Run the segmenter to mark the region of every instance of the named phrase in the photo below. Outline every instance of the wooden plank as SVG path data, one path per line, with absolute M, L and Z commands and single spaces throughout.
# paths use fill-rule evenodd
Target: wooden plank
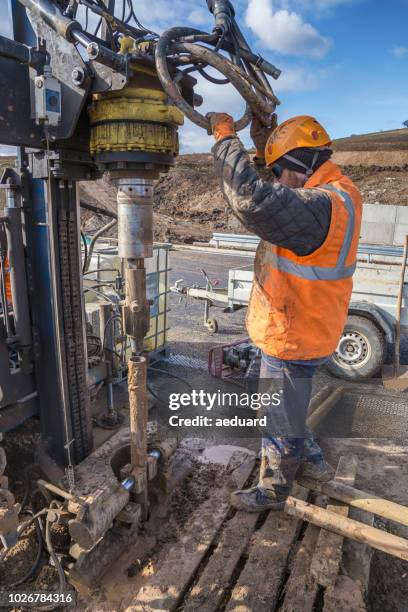
M 322 529 L 318 538 L 314 555 L 310 567 L 311 574 L 319 585 L 326 587 L 334 585 L 338 574 L 343 552 L 343 536 Z M 357 457 L 353 455 L 339 457 L 340 458 L 336 472 L 335 480 L 340 481 L 350 486 L 354 486 L 358 462 Z M 349 513 L 349 507 L 341 502 L 331 500 L 326 509 L 346 518 Z
M 171 612 L 177 608 L 189 586 L 199 566 L 209 549 L 217 534 L 229 510 L 229 489 L 225 488 L 216 492 L 198 508 L 180 540 L 171 548 L 168 555 L 157 571 L 140 590 L 127 608 L 125 612 L 152 612 L 156 610 L 165 610 Z M 255 458 L 243 452 L 241 465 L 236 465 L 238 456 L 234 456 L 234 467 L 239 470 L 239 487 L 244 486 L 254 468 Z
M 307 416 L 310 416 L 332 392 L 331 386 L 327 384 L 320 389 L 311 399 L 308 407 Z
M 335 535 L 321 530 L 314 525 L 309 524 L 291 565 L 289 577 L 284 590 L 284 599 L 280 609 L 283 612 L 292 612 L 295 610 L 302 610 L 302 612 L 311 612 L 314 607 L 319 585 L 315 577 L 311 572 L 311 565 L 316 556 L 321 554 L 320 552 L 316 555 L 316 548 L 318 541 L 322 546 L 325 539 L 324 535 Z M 351 474 L 356 471 L 357 460 L 355 457 L 353 460 L 341 458 L 336 473 L 337 477 L 341 478 L 349 484 L 353 484 Z M 315 503 L 320 506 L 323 504 L 323 500 L 320 496 Z M 338 568 L 337 564 L 335 571 L 335 577 L 337 576 Z M 335 538 L 342 538 L 336 535 Z
M 309 524 L 306 529 L 303 539 L 295 556 L 287 583 L 285 587 L 285 594 L 283 603 L 279 612 L 292 612 L 296 611 L 309 612 L 313 610 L 318 590 L 318 585 L 315 579 L 310 573 L 310 567 L 320 530 L 319 528 L 313 525 Z
M 344 544 L 343 549 L 343 560 L 342 564 L 344 573 L 355 580 L 360 586 L 361 591 L 364 597 L 367 593 L 370 575 L 371 560 L 373 555 L 373 549 L 366 544 L 347 539 Z M 374 520 L 374 516 L 359 509 L 350 508 L 350 518 L 373 527 Z
M 298 522 L 280 512 L 271 511 L 262 527 L 254 533 L 251 539 L 248 551 L 248 558 L 242 571 L 231 593 L 230 599 L 225 609 L 226 611 L 243 612 L 269 612 L 277 604 L 282 583 L 285 574 L 289 556 L 298 532 Z M 309 492 L 298 485 L 294 485 L 293 493 L 299 499 L 306 499 Z
M 183 612 L 190 612 L 198 610 L 205 612 L 212 612 L 218 609 L 229 587 L 232 575 L 246 549 L 259 517 L 256 513 L 237 512 L 230 521 L 222 533 L 218 544 L 202 574 L 183 604 Z
M 324 597 L 324 601 L 323 612 L 366 612 L 366 607 L 361 592 L 360 588 L 358 583 L 347 576 L 339 575 L 334 586 L 329 587 L 325 592 Z

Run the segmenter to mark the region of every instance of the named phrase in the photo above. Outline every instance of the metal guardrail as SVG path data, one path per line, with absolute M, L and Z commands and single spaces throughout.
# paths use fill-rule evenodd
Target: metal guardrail
M 210 244 L 216 248 L 232 248 L 230 247 L 240 248 L 243 250 L 256 250 L 257 247 L 260 241 L 259 237 L 253 235 L 220 233 L 214 232 L 211 239 Z M 403 253 L 403 247 L 389 245 L 364 244 L 360 244 L 358 248 L 358 253 L 361 255 L 372 255 L 394 257 L 402 257 Z

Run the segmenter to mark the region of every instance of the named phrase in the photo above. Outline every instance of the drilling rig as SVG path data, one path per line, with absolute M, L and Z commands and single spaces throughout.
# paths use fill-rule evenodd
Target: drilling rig
M 203 100 L 194 90 L 197 83 L 195 72 L 217 85 L 231 83 L 247 103 L 245 113 L 236 123 L 237 130 L 244 128 L 255 114 L 266 126 L 278 102 L 266 75 L 276 79 L 281 71 L 251 50 L 236 22 L 233 5 L 227 0 L 206 1 L 215 23 L 211 33 L 175 26 L 160 35 L 139 23 L 131 0 L 6 0 L 12 23 L 12 38 L 0 37 L 0 143 L 18 147 L 16 168 L 5 169 L 0 184 L 6 195 L 6 206 L 0 218 L 0 435 L 4 435 L 33 415 L 38 415 L 41 428 L 40 454 L 46 478 L 38 483 L 46 495 L 55 499 L 68 521 L 71 540 L 70 580 L 90 582 L 102 571 L 107 558 L 119 553 L 133 529 L 147 516 L 152 490 L 160 501 L 177 478 L 177 445 L 174 440 L 148 442 L 147 356 L 144 352 L 144 338 L 149 328 L 149 304 L 146 294 L 145 260 L 153 255 L 153 183 L 173 165 L 179 149 L 178 130 L 186 117 L 208 131 L 210 121 L 197 110 Z M 130 344 L 127 368 L 129 396 L 129 424 L 122 424 L 111 406 L 109 416 L 118 429 L 107 441 L 95 449 L 89 395 L 90 365 L 84 312 L 78 181 L 93 181 L 104 175 L 117 189 L 118 254 L 123 263 L 121 327 Z M 6 549 L 16 543 L 19 508 L 7 487 L 4 451 L 0 448 L 0 497 L 0 536 Z M 11 299 L 6 296 L 6 273 L 10 277 Z M 109 359 L 103 360 L 106 382 L 109 378 Z

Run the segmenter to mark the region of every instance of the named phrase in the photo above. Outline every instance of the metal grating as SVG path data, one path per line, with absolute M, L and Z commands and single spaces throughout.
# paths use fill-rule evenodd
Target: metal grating
M 208 362 L 205 360 L 180 354 L 171 353 L 164 361 L 172 365 L 184 367 L 204 371 L 208 371 Z
M 391 438 L 408 441 L 408 400 L 403 397 L 393 397 L 370 394 L 358 394 L 345 392 L 340 400 L 332 409 L 323 421 L 319 424 L 317 432 L 319 436 L 334 437 L 346 437 Z

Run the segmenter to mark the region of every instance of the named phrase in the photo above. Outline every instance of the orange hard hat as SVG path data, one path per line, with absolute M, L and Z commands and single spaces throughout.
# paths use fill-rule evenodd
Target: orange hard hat
M 279 125 L 272 133 L 268 139 L 265 150 L 265 160 L 267 167 L 273 164 L 280 158 L 294 149 L 307 147 L 314 148 L 324 147 L 330 144 L 331 140 L 327 132 L 317 120 L 310 116 L 297 116 L 287 120 Z

